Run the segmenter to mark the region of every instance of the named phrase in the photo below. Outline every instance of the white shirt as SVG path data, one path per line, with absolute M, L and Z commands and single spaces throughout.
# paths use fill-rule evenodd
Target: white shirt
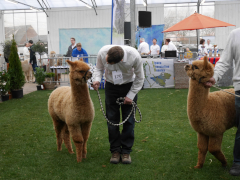
M 168 45 L 163 45 L 161 49 L 161 52 L 164 53 L 166 53 L 164 52 L 168 49 Z
M 203 45 L 201 43 L 198 48 L 198 51 L 199 49 L 202 53 L 202 47 Z M 208 54 L 208 52 L 206 46 L 204 44 L 205 48 L 204 49 L 204 53 L 207 54 Z
M 211 44 L 207 45 L 209 44 L 205 44 L 206 49 L 213 49 L 213 45 Z
M 75 43 L 73 46 L 72 44 L 72 50 L 76 45 Z
M 227 70 L 231 67 L 232 63 L 236 64 L 235 65 L 235 68 L 233 74 L 233 83 L 235 91 L 239 91 L 240 89 L 240 53 L 239 49 L 240 45 L 240 28 L 238 28 L 231 31 L 227 41 L 226 46 L 224 50 L 221 55 L 220 59 L 216 64 L 215 68 L 214 69 L 214 76 L 213 76 L 216 81 L 216 82 L 221 79 Z
M 23 48 L 23 52 L 24 60 L 28 60 L 26 59 L 30 60 L 30 54 L 29 50 L 26 46 Z
M 149 52 L 149 44 L 145 42 L 144 42 L 140 43 L 140 44 L 138 48 L 138 52 L 141 54 L 144 53 L 148 54 Z
M 161 52 L 160 51 L 160 46 L 156 44 L 157 45 L 151 45 L 150 49 L 151 51 L 151 55 L 158 55 L 159 53 L 157 51 Z
M 168 44 L 168 46 L 167 50 L 169 51 L 173 51 L 174 50 L 178 51 L 176 47 L 171 40 Z
M 140 55 L 136 49 L 129 46 L 120 46 L 124 51 L 124 55 L 123 60 L 118 63 L 113 65 L 107 64 L 106 57 L 108 50 L 113 47 L 117 45 L 107 45 L 102 47 L 98 53 L 97 60 L 96 69 L 94 70 L 93 77 L 93 81 L 101 81 L 104 70 L 105 70 L 105 74 L 106 80 L 107 81 L 113 84 L 114 84 L 112 75 L 112 71 L 121 70 L 122 72 L 123 80 L 122 84 L 127 84 L 125 83 L 133 82 L 132 86 L 130 90 L 127 95 L 127 97 L 133 100 L 135 96 L 141 89 L 143 85 L 144 81 L 144 77 L 143 64 Z M 136 75 L 135 79 L 133 78 L 134 74 Z

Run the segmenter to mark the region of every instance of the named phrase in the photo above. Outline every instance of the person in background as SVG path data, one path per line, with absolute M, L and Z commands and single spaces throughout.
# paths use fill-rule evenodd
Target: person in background
M 168 46 L 167 51 L 174 51 L 174 50 L 178 51 L 176 47 L 170 39 L 165 39 L 165 44 Z
M 76 50 L 75 48 L 72 52 L 72 57 L 87 57 L 88 56 L 87 52 L 83 49 L 81 43 L 77 43 L 76 46 Z M 83 58 L 84 62 L 88 63 L 88 58 Z
M 75 38 L 72 37 L 70 40 L 71 40 L 71 44 L 68 48 L 68 50 L 66 54 L 66 57 L 71 57 L 72 53 L 73 50 L 77 48 L 76 47 Z
M 159 55 L 160 50 L 160 46 L 158 45 L 157 44 L 157 39 L 154 38 L 153 41 L 152 39 L 153 45 L 151 45 L 150 50 L 151 51 L 147 54 L 155 55 Z
M 192 58 L 192 54 L 189 48 L 188 47 L 186 48 L 187 58 Z
M 105 93 L 106 116 L 111 122 L 116 124 L 121 122 L 120 121 L 122 115 L 122 119 L 126 119 L 131 111 L 132 107 L 132 101 L 137 102 L 138 94 L 142 87 L 144 82 L 144 76 L 143 63 L 140 55 L 138 51 L 133 47 L 125 46 L 108 45 L 103 47 L 98 52 L 96 68 L 93 74 L 93 83 L 92 87 L 96 90 L 98 89 L 105 69 L 106 82 Z M 121 132 L 119 126 L 114 126 L 108 123 L 108 133 L 109 137 L 110 149 L 112 156 L 109 163 L 117 164 L 121 160 L 123 164 L 131 164 L 131 159 L 130 154 L 132 151 L 132 147 L 134 143 L 134 129 L 135 123 L 134 116 L 132 113 L 129 118 L 123 125 L 122 131 Z M 116 99 L 120 97 L 125 97 L 124 104 L 120 106 L 116 103 Z
M 207 44 L 205 44 L 206 49 L 213 49 L 213 45 L 209 43 L 211 42 L 209 38 L 207 41 Z
M 145 42 L 145 39 L 144 38 L 140 38 L 140 43 L 138 48 L 138 52 L 142 55 L 147 55 L 149 52 L 149 44 Z
M 24 60 L 29 60 L 30 58 L 30 53 L 28 47 L 29 49 L 29 44 L 27 43 L 24 44 L 23 52 Z
M 239 28 L 232 31 L 231 32 L 228 38 L 226 46 L 219 61 L 217 63 L 214 69 L 214 75 L 206 84 L 205 82 L 205 87 L 209 88 L 221 79 L 224 75 L 226 71 L 230 68 L 232 63 L 236 64 L 235 65 L 235 68 L 233 76 L 233 84 L 235 92 L 235 94 L 239 96 L 240 94 L 240 53 L 239 49 L 240 45 L 240 28 Z M 235 138 L 235 142 L 234 146 L 233 155 L 234 157 L 233 164 L 230 170 L 230 174 L 234 176 L 240 176 L 240 99 L 239 97 L 235 97 L 236 122 L 237 130 Z
M 168 45 L 164 44 L 161 49 L 161 52 L 164 53 L 165 53 L 166 49 L 167 51 Z
M 30 62 L 28 63 L 32 64 L 33 71 L 36 72 L 36 69 L 35 69 L 37 66 L 37 62 L 36 58 L 35 53 L 32 49 L 33 41 L 31 40 L 29 40 L 30 52 Z
M 204 55 L 208 55 L 208 53 L 207 49 L 205 45 L 205 39 L 201 39 L 200 41 L 200 45 L 198 47 L 198 52 L 200 49 L 201 53 L 203 50 L 204 54 Z M 203 49 L 202 46 L 205 46 Z

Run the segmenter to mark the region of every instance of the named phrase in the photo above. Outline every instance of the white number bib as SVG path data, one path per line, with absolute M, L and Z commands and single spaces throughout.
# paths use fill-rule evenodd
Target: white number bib
M 114 84 L 122 84 L 123 80 L 122 72 L 119 70 L 115 71 L 112 71 L 112 75 Z

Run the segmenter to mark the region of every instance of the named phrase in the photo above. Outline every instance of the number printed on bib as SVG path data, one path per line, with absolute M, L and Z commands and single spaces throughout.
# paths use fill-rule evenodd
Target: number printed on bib
M 122 72 L 119 70 L 115 71 L 112 71 L 113 80 L 114 84 L 122 84 L 123 80 Z

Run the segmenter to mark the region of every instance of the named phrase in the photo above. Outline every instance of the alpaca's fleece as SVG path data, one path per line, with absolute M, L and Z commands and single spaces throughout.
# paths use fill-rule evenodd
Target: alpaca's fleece
M 207 151 L 211 153 L 221 162 L 224 167 L 227 163 L 226 159 L 221 150 L 221 145 L 224 132 L 235 125 L 235 96 L 222 91 L 218 91 L 210 93 L 208 88 L 204 87 L 203 83 L 208 81 L 213 75 L 214 69 L 211 63 L 210 64 L 205 56 L 203 62 L 202 60 L 194 61 L 192 65 L 186 65 L 185 68 L 187 74 L 190 78 L 190 83 L 189 88 L 187 109 L 189 121 L 194 130 L 198 133 L 198 146 L 199 150 L 198 157 L 198 164 L 194 168 L 201 168 L 203 165 Z M 234 89 L 228 89 L 229 92 L 234 93 Z
M 94 109 L 92 101 L 90 97 L 88 87 L 86 83 L 87 79 L 91 78 L 92 73 L 87 71 L 91 68 L 87 64 L 81 61 L 74 61 L 76 62 L 67 61 L 70 66 L 70 79 L 71 87 L 60 87 L 53 91 L 50 96 L 48 102 L 48 109 L 53 121 L 56 133 L 57 139 L 58 150 L 61 150 L 61 147 L 63 140 L 70 153 L 73 153 L 69 133 L 69 131 L 76 147 L 77 155 L 77 161 L 81 163 L 82 158 L 86 158 L 87 148 L 87 142 L 89 135 L 91 127 L 92 122 L 94 118 Z M 85 79 L 83 78 L 86 73 Z
M 24 73 L 25 77 L 25 81 L 28 82 L 30 81 L 30 77 L 31 77 L 31 81 L 33 81 L 33 75 L 34 77 L 33 73 L 33 69 L 31 64 L 29 64 L 29 60 L 25 60 L 21 62 L 22 69 Z

